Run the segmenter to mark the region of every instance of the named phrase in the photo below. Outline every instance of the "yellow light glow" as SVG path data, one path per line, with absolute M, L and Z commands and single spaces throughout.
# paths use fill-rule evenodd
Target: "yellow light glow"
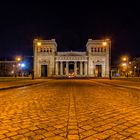
M 123 63 L 122 66 L 127 66 L 127 64 L 125 63 Z
M 107 42 L 103 42 L 102 45 L 105 46 L 107 45 Z
M 16 61 L 21 61 L 21 57 L 16 57 Z
M 126 61 L 128 59 L 125 57 L 124 56 L 123 61 Z
M 41 46 L 41 42 L 37 42 L 37 45 L 40 46 Z

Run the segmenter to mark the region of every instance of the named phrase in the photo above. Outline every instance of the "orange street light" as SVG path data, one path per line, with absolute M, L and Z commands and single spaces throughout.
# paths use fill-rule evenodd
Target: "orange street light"
M 124 56 L 120 59 L 122 59 L 122 61 L 127 61 L 128 63 L 128 56 Z
M 123 59 L 123 61 L 126 61 L 127 60 L 125 56 Z
M 17 62 L 21 61 L 21 57 L 16 57 L 16 61 L 19 61 Z
M 122 63 L 122 67 L 123 65 L 124 67 L 127 66 L 127 63 Z
M 122 63 L 122 66 L 125 67 L 126 71 L 125 69 L 126 73 L 126 77 L 128 78 L 128 74 L 129 66 L 129 61 L 127 60 L 129 60 L 128 56 L 124 56 L 123 58 L 122 56 L 122 61 L 126 63 Z

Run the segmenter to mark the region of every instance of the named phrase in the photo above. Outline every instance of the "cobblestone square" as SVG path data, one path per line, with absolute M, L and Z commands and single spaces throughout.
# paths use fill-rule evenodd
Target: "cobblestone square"
M 50 79 L 38 84 L 33 84 L 29 86 L 20 87 L 16 87 L 11 89 L 0 90 L 0 139 L 3 140 L 140 140 L 140 82 L 128 81 L 114 80 L 110 81 L 106 79 Z

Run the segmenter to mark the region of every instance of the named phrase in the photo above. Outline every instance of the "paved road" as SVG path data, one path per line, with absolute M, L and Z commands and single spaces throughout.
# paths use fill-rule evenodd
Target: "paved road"
M 136 83 L 134 88 L 127 86 L 133 86 L 132 82 L 125 82 L 124 86 L 117 86 L 122 82 L 118 81 L 111 81 L 112 86 L 109 84 L 110 82 L 106 80 L 84 80 L 72 79 L 66 80 L 49 80 L 41 84 L 26 87 L 11 89 L 0 91 L 0 139 L 3 140 L 70 140 L 140 140 L 140 90 L 135 87 L 139 87 L 140 83 Z

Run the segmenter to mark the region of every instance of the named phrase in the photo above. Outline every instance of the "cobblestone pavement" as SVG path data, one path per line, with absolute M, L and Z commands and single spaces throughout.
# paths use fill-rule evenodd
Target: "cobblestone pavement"
M 140 140 L 140 90 L 123 87 L 114 86 L 101 83 L 97 80 L 74 80 L 71 79 L 67 80 L 51 80 L 48 82 L 36 85 L 8 90 L 0 91 L 0 140 Z

